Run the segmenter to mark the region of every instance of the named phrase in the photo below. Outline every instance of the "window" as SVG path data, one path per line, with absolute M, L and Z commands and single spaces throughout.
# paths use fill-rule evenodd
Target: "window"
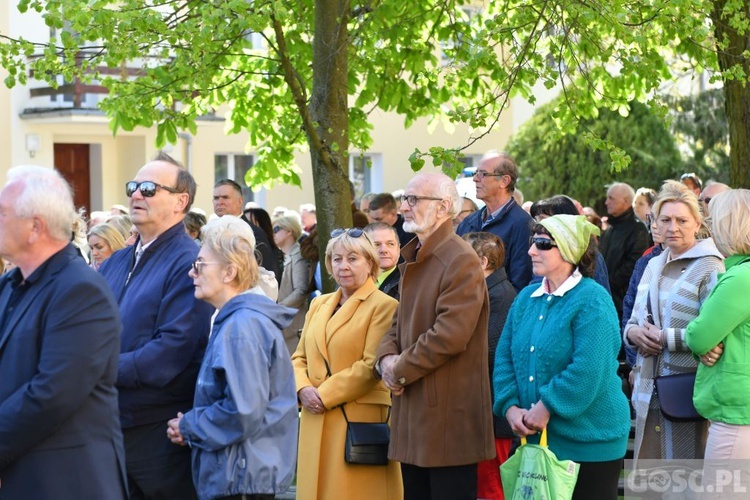
M 373 153 L 365 152 L 358 153 L 353 152 L 349 154 L 349 177 L 354 185 L 356 199 L 360 199 L 364 194 L 372 192 L 378 193 L 382 191 L 382 155 Z
M 226 154 L 217 154 L 215 157 L 215 175 L 214 182 L 224 179 L 232 179 L 242 186 L 243 202 L 256 201 L 253 191 L 246 184 L 245 179 L 245 175 L 253 165 L 253 159 L 252 155 Z

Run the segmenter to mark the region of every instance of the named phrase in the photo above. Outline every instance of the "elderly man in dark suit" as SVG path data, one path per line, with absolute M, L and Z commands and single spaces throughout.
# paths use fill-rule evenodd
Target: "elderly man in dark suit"
M 116 383 L 120 327 L 117 305 L 104 279 L 88 267 L 69 240 L 75 214 L 70 188 L 57 171 L 40 167 L 19 167 L 9 170 L 10 181 L 0 193 L 0 255 L 18 267 L 0 279 L 0 448 L 0 496 L 3 500 L 26 499 L 123 499 L 127 497 L 123 444 L 118 415 Z

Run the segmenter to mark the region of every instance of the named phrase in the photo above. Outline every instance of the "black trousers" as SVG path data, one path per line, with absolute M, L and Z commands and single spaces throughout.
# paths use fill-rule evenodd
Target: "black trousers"
M 188 446 L 173 445 L 166 435 L 167 421 L 130 428 L 123 430 L 126 455 L 126 466 L 131 500 L 192 500 L 198 498 L 192 480 L 191 465 L 191 452 Z
M 401 467 L 404 487 L 404 500 L 477 500 L 477 464 L 447 467 L 434 467 L 428 468 L 402 463 Z
M 578 477 L 573 495 L 573 500 L 618 500 L 618 483 L 624 463 L 622 458 L 613 461 L 601 462 L 581 462 Z

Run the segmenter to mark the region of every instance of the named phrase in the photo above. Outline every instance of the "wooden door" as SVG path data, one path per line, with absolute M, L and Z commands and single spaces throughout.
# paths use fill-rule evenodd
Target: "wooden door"
M 60 144 L 56 143 L 54 146 L 54 158 L 55 166 L 72 187 L 75 206 L 77 208 L 84 206 L 88 215 L 91 209 L 90 204 L 90 157 L 89 144 Z

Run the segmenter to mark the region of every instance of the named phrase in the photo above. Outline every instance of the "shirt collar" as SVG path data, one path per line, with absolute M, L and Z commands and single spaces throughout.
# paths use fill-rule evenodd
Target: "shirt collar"
M 488 212 L 486 208 L 484 214 L 486 218 L 485 218 L 484 222 L 489 222 L 495 219 L 510 202 L 513 198 L 512 197 L 501 206 L 495 211 L 491 213 Z
M 582 277 L 580 271 L 576 268 L 572 274 L 552 293 L 549 292 L 549 286 L 547 278 L 544 277 L 541 284 L 531 295 L 531 297 L 539 297 L 546 295 L 562 296 L 573 288 L 581 281 Z
M 379 288 L 382 284 L 388 277 L 397 267 L 397 265 L 390 269 L 382 271 L 378 276 L 376 280 L 376 284 L 377 284 Z

